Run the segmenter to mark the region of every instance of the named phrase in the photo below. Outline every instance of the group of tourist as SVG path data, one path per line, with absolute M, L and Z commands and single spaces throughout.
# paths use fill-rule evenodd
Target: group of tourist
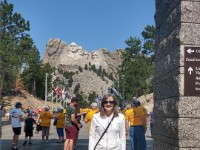
M 124 113 L 119 111 L 118 105 L 114 95 L 110 94 L 105 94 L 102 100 L 99 108 L 97 105 L 97 103 L 93 102 L 88 112 L 80 112 L 79 104 L 79 100 L 75 97 L 71 98 L 71 103 L 66 106 L 65 113 L 62 108 L 57 108 L 56 114 L 50 112 L 48 106 L 43 107 L 43 110 L 38 113 L 36 119 L 34 112 L 30 107 L 29 109 L 27 117 L 24 121 L 25 140 L 23 144 L 24 146 L 27 144 L 32 144 L 33 129 L 34 129 L 33 125 L 39 122 L 42 128 L 41 135 L 42 142 L 49 142 L 49 135 L 51 123 L 51 120 L 54 119 L 54 123 L 58 136 L 58 143 L 64 143 L 64 150 L 73 150 L 77 142 L 79 131 L 82 126 L 80 121 L 81 115 L 86 115 L 84 119 L 85 123 L 89 123 L 88 125 L 89 139 L 89 150 L 101 150 L 105 149 L 112 150 L 126 150 L 126 137 L 129 133 L 131 146 L 131 150 L 146 150 L 145 134 L 147 127 L 147 113 L 145 108 L 141 106 L 139 101 L 135 99 L 133 100 L 132 104 L 127 105 L 126 109 Z M 11 148 L 15 150 L 17 149 L 18 139 L 21 132 L 21 123 L 23 119 L 22 114 L 22 104 L 18 101 L 15 106 L 10 112 L 11 124 L 14 132 L 13 141 Z M 3 111 L 0 108 L 0 116 L 3 115 Z M 1 136 L 1 120 L 0 122 L 0 138 Z M 66 137 L 64 139 L 64 132 Z

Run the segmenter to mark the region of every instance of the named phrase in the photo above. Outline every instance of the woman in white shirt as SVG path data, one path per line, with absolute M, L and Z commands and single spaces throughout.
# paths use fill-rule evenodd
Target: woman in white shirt
M 118 106 L 115 98 L 114 95 L 110 94 L 106 94 L 103 98 L 101 104 L 100 112 L 93 115 L 93 116 L 91 124 L 91 128 L 89 138 L 89 150 L 126 150 L 126 146 L 125 119 L 123 114 L 119 113 Z M 109 127 L 105 133 L 102 138 L 101 137 L 103 133 L 107 127 L 110 122 L 112 122 L 111 123 Z M 100 137 L 101 139 L 99 142 Z

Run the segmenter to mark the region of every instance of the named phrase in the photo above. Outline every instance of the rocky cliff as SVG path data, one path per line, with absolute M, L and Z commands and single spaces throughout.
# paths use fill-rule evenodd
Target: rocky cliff
M 49 39 L 48 43 L 46 45 L 46 51 L 43 59 L 43 63 L 48 63 L 53 67 L 61 69 L 65 71 L 78 72 L 80 67 L 83 68 L 87 65 L 95 65 L 97 69 L 101 66 L 108 74 L 112 73 L 114 78 L 117 78 L 117 69 L 118 67 L 121 63 L 121 55 L 122 49 L 119 49 L 113 52 L 111 52 L 106 49 L 101 49 L 91 52 L 91 53 L 85 50 L 74 42 L 68 45 L 67 43 L 60 39 Z M 80 89 L 85 96 L 87 97 L 90 92 L 91 94 L 94 90 L 98 95 L 102 95 L 113 82 L 110 79 L 106 78 L 103 80 L 90 70 L 84 70 L 84 71 L 74 75 L 73 78 L 73 84 L 71 88 L 70 87 L 70 92 L 73 92 L 73 88 L 78 84 L 76 83 L 80 83 Z M 58 71 L 56 75 L 57 77 L 58 75 Z

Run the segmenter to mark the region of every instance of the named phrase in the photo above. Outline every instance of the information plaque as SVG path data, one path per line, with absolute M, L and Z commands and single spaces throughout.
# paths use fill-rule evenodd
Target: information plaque
M 200 47 L 185 47 L 185 57 L 184 64 L 185 62 L 184 75 L 184 95 L 187 96 L 200 96 Z

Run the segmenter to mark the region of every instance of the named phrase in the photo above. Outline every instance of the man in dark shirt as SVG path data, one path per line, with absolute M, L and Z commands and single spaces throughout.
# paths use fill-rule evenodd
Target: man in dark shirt
M 75 97 L 74 96 L 71 100 L 70 106 L 69 104 L 66 108 L 67 111 L 66 112 L 65 130 L 66 136 L 66 140 L 64 146 L 64 150 L 73 150 L 74 145 L 74 141 L 77 139 L 78 133 L 78 129 L 82 127 L 82 125 L 77 121 L 75 117 L 76 117 L 76 107 L 78 103 L 78 99 Z

